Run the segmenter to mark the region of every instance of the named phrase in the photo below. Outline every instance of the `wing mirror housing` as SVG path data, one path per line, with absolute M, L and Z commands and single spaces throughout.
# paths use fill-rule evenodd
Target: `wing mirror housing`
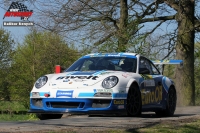
M 149 69 L 145 68 L 139 68 L 139 74 L 150 74 L 150 73 Z
M 55 73 L 60 73 L 66 69 L 60 66 L 61 65 L 56 65 L 55 68 Z

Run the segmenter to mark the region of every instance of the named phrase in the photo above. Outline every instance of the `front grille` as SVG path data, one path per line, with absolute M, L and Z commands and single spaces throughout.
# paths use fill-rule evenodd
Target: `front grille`
M 94 101 L 93 99 L 92 107 L 95 108 L 105 108 L 109 106 L 111 102 L 111 100 L 107 100 L 95 99 Z
M 38 107 L 42 107 L 43 106 L 42 101 L 42 99 L 31 99 L 31 103 L 35 106 Z
M 78 108 L 79 106 L 82 107 L 84 106 L 84 103 L 78 102 L 50 102 L 46 103 L 48 108 L 50 106 L 53 108 Z

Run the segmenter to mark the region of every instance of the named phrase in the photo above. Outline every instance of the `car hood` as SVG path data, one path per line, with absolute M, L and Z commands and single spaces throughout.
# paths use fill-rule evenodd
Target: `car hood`
M 75 71 L 62 73 L 56 74 L 47 75 L 49 79 L 49 86 L 50 84 L 51 88 L 58 89 L 73 89 L 84 88 L 88 86 L 91 86 L 103 81 L 106 77 L 111 76 L 115 76 L 120 75 L 125 72 L 117 71 L 112 71 L 103 70 L 99 71 Z

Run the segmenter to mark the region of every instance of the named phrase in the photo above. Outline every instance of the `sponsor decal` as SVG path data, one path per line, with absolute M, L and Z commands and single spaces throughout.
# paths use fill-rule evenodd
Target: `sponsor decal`
M 95 94 L 97 92 L 108 92 L 112 93 L 114 91 L 111 89 L 94 89 Z
M 124 105 L 118 105 L 118 109 L 124 109 Z
M 66 76 L 71 75 L 75 73 L 80 72 L 78 71 L 72 71 L 74 72 L 69 72 L 65 75 L 68 75 Z
M 145 88 L 146 87 L 150 87 L 155 86 L 155 82 L 152 78 L 152 80 L 145 80 L 144 83 Z
M 73 90 L 68 91 L 58 90 L 56 93 L 56 97 L 72 97 L 73 93 Z
M 102 70 L 100 71 L 78 71 L 69 73 L 65 76 L 75 76 L 76 75 L 83 78 L 84 80 L 84 77 L 89 77 L 86 75 L 95 76 L 100 75 L 104 73 L 108 73 L 107 72 L 106 70 Z
M 162 86 L 157 86 L 155 90 L 153 91 L 145 91 L 145 89 L 143 89 L 141 90 L 142 94 L 142 105 L 148 104 L 151 103 L 155 103 L 156 102 L 157 103 L 162 100 Z
M 103 75 L 111 73 L 112 72 L 103 72 L 99 75 Z
M 144 74 L 141 75 L 145 81 L 147 79 L 152 79 L 153 78 L 152 75 L 143 75 Z
M 69 82 L 70 80 L 69 79 L 65 79 L 65 80 L 62 81 L 64 82 Z
M 70 74 L 71 75 L 91 75 L 99 71 L 77 71 Z
M 131 75 L 128 73 L 123 73 L 122 76 L 126 78 Z
M 82 82 L 87 80 L 79 79 L 75 79 L 72 81 L 78 82 Z
M 109 54 L 106 56 L 111 56 L 116 57 L 117 56 L 121 56 L 121 54 Z
M 171 61 L 169 60 L 154 60 L 156 61 L 152 61 L 156 63 L 161 63 L 162 62 L 167 63 Z
M 110 92 L 98 92 L 94 94 L 94 97 L 111 97 L 112 96 Z
M 120 93 L 125 93 L 125 90 L 121 90 L 121 91 L 118 92 Z
M 95 55 L 102 56 L 114 56 L 115 57 L 116 56 L 120 56 L 124 53 L 99 53 Z
M 61 76 L 59 77 L 55 80 L 68 79 L 89 79 L 96 80 L 97 77 L 98 79 L 98 76 Z
M 97 76 L 95 75 L 99 75 L 107 71 L 103 70 L 98 72 L 97 72 L 91 75 Z
M 114 100 L 113 103 L 118 105 L 119 104 L 124 104 L 124 100 Z

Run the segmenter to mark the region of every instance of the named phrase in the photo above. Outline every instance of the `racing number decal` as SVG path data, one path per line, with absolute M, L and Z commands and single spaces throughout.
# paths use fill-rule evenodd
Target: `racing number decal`
M 156 91 L 151 91 L 144 93 L 142 93 L 142 105 L 143 105 L 156 102 L 156 103 L 162 100 L 162 86 L 157 86 L 155 90 Z M 146 90 L 144 89 L 140 90 L 143 92 Z

